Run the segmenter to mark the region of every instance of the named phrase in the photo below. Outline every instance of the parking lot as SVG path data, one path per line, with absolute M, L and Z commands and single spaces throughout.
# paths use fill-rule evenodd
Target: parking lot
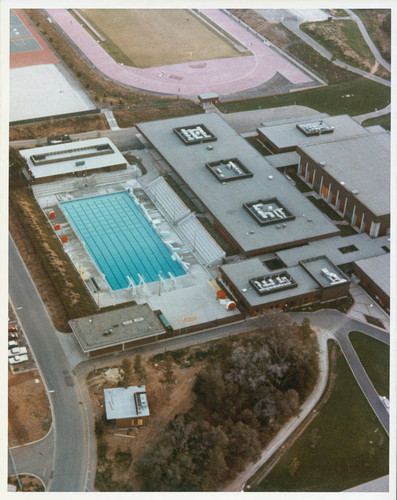
M 8 364 L 12 373 L 26 372 L 36 368 L 35 363 L 23 332 L 18 322 L 14 311 L 13 310 L 11 305 L 9 303 L 8 334 Z

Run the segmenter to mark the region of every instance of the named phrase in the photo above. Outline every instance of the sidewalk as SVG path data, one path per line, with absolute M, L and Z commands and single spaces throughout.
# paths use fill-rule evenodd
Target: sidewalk
M 354 300 L 354 304 L 346 315 L 364 323 L 368 323 L 365 317 L 365 315 L 379 319 L 383 324 L 386 331 L 390 332 L 390 318 L 376 302 L 363 290 L 361 286 L 352 283 L 350 287 L 350 293 Z

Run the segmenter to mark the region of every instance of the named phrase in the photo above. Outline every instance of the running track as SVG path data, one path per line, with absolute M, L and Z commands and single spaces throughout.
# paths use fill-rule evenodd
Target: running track
M 254 56 L 248 56 L 186 63 L 145 69 L 123 66 L 116 63 L 86 31 L 66 9 L 46 9 L 49 15 L 87 57 L 99 71 L 116 81 L 143 90 L 161 93 L 194 96 L 203 93 L 213 92 L 223 95 L 253 88 L 269 80 L 278 72 L 294 85 L 309 84 L 314 81 L 311 77 L 277 52 L 263 43 L 256 37 L 220 10 L 203 8 L 202 12 L 224 30 L 229 33 L 243 45 L 252 44 L 248 46 Z

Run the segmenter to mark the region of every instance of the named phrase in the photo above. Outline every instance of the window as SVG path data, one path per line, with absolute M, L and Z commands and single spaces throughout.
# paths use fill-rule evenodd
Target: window
M 137 425 L 140 426 L 144 425 L 143 424 L 143 419 L 138 419 L 137 421 Z

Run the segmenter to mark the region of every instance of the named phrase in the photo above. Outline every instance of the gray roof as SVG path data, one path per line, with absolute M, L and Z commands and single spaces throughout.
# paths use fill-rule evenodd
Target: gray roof
M 273 167 L 278 168 L 298 165 L 300 156 L 297 152 L 294 151 L 290 152 L 286 152 L 267 156 L 265 160 L 273 166 Z
M 25 158 L 34 178 L 43 178 L 56 175 L 60 175 L 71 174 L 75 172 L 83 172 L 87 170 L 105 168 L 113 165 L 126 164 L 125 159 L 109 138 L 95 138 L 86 140 L 39 147 L 20 150 L 20 154 Z M 75 158 L 79 153 L 77 150 L 81 148 L 87 148 L 87 152 L 89 152 L 88 148 L 92 148 L 94 153 L 96 148 L 101 145 L 109 145 L 113 151 L 111 153 L 83 158 L 84 164 L 79 166 L 75 166 L 79 159 Z M 34 165 L 31 159 L 31 155 L 40 155 L 51 154 L 48 159 L 54 158 L 58 151 L 58 160 L 51 163 L 40 165 Z M 59 162 L 63 158 L 65 159 Z
M 291 244 L 296 241 L 322 237 L 337 233 L 337 228 L 287 180 L 267 162 L 265 158 L 237 133 L 216 113 L 205 114 L 137 124 L 138 130 L 148 139 L 179 175 L 191 188 L 206 206 L 238 243 L 244 252 L 248 252 Z M 276 225 L 261 228 L 243 207 L 243 203 L 275 197 L 296 218 L 286 222 L 286 227 L 278 229 Z M 237 158 L 254 174 L 252 178 L 247 178 L 222 184 L 210 173 L 204 163 L 229 158 Z M 195 125 L 203 123 L 217 138 L 215 142 L 185 146 L 173 131 L 174 127 Z
M 327 124 L 334 128 L 333 133 L 319 135 L 307 136 L 296 127 L 296 124 L 303 124 L 313 121 L 311 117 L 303 117 L 302 119 L 288 120 L 288 123 L 284 122 L 272 125 L 266 124 L 257 130 L 264 135 L 279 148 L 283 148 L 301 146 L 321 143 L 325 141 L 334 141 L 356 136 L 367 136 L 372 135 L 370 131 L 360 125 L 348 115 L 339 115 L 330 117 L 321 117 Z M 318 116 L 314 119 L 319 120 Z
M 325 171 L 339 183 L 343 181 L 346 189 L 359 191 L 355 197 L 377 216 L 390 214 L 390 135 L 386 131 L 383 133 L 346 139 L 336 142 L 331 141 L 300 148 L 315 161 L 319 163 L 322 161 L 326 162 Z
M 362 260 L 356 262 L 356 265 L 385 293 L 390 297 L 390 254 L 388 253 L 386 254 Z
M 141 339 L 152 337 L 166 332 L 160 321 L 147 304 L 143 304 L 107 312 L 99 313 L 91 316 L 70 320 L 69 323 L 84 352 L 90 351 Z M 109 331 L 111 328 L 112 332 L 104 336 L 104 331 Z
M 374 239 L 364 233 L 344 237 L 338 236 L 323 240 L 313 241 L 306 245 L 294 248 L 282 250 L 276 252 L 277 256 L 288 266 L 292 266 L 297 265 L 300 260 L 315 257 L 319 255 L 326 255 L 334 264 L 339 265 L 353 262 L 357 260 L 384 254 L 387 252 L 381 246 L 387 246 L 390 250 L 390 237 L 386 236 Z M 352 245 L 356 247 L 357 251 L 346 253 L 342 253 L 339 249 Z
M 123 387 L 104 389 L 104 399 L 107 419 L 135 418 L 140 417 L 149 416 L 150 414 L 148 405 L 142 408 L 140 412 L 136 406 L 134 394 L 137 393 L 146 393 L 146 389 L 145 384 L 141 386 L 132 386 L 125 388 Z
M 284 300 L 321 289 L 320 285 L 299 265 L 285 269 L 298 285 L 298 287 L 276 291 L 267 295 L 262 296 L 258 294 L 249 282 L 249 279 L 273 273 L 269 271 L 259 258 L 253 258 L 236 263 L 223 265 L 221 268 L 224 273 L 234 285 L 239 290 L 251 307 L 260 306 L 264 304 Z M 244 289 L 248 290 L 245 292 L 241 291 Z
M 339 284 L 351 281 L 336 267 L 334 263 L 329 260 L 326 256 L 319 256 L 310 259 L 302 260 L 301 264 L 314 279 L 319 283 L 321 287 L 326 288 Z

